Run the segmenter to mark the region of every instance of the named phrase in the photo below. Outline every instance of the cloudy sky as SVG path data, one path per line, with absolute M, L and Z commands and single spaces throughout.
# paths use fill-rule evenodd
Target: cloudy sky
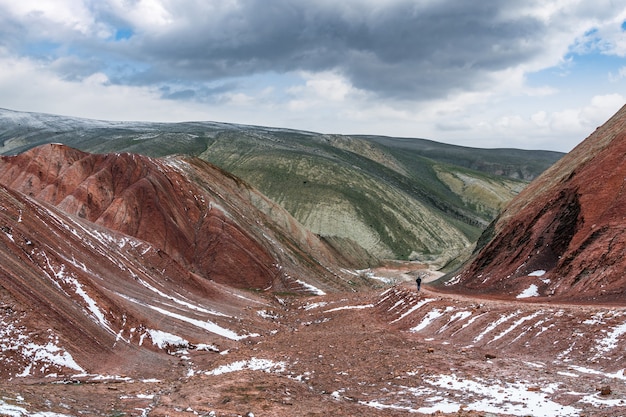
M 0 0 L 0 107 L 109 120 L 173 121 L 206 120 L 293 128 L 326 133 L 369 134 L 426 138 L 473 147 L 508 147 L 569 151 L 626 103 L 626 6 L 622 0 L 479 0 Z

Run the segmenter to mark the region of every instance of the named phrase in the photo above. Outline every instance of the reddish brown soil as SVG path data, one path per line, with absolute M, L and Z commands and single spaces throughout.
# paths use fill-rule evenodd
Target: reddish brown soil
M 19 155 L 0 158 L 0 184 L 41 201 L 52 204 L 64 212 L 150 243 L 189 270 L 205 278 L 239 288 L 276 289 L 298 287 L 287 275 L 297 279 L 303 273 L 327 280 L 320 286 L 341 287 L 341 280 L 335 280 L 337 272 L 327 271 L 334 266 L 330 249 L 315 236 L 302 228 L 283 210 L 238 179 L 214 166 L 197 159 L 172 158 L 156 159 L 129 153 L 100 155 L 85 153 L 60 144 L 51 144 L 38 147 Z
M 623 304 L 626 285 L 626 224 L 626 196 L 624 192 L 626 173 L 626 106 L 617 114 L 537 179 L 515 198 L 487 232 L 493 236 L 471 262 L 455 275 L 453 291 L 465 290 L 480 294 L 487 293 L 504 298 L 514 298 L 533 285 L 538 295 L 566 302 Z
M 70 375 L 81 369 L 90 374 L 126 374 L 146 378 L 171 368 L 172 358 L 162 352 L 169 347 L 159 339 L 176 337 L 190 344 L 203 343 L 224 346 L 266 328 L 265 320 L 246 312 L 247 308 L 266 305 L 260 291 L 289 291 L 295 294 L 336 290 L 348 286 L 349 275 L 333 262 L 330 250 L 316 237 L 300 227 L 287 213 L 232 176 L 199 160 L 174 158 L 158 160 L 128 154 L 110 155 L 89 155 L 61 145 L 47 145 L 0 162 L 0 179 L 11 186 L 0 185 L 0 360 L 0 377 Z M 80 365 L 63 366 L 65 354 Z
M 497 404 L 521 391 L 527 393 L 529 403 L 534 395 L 561 407 L 574 407 L 581 416 L 622 416 L 626 411 L 626 381 L 620 371 L 626 366 L 623 347 L 600 353 L 596 346 L 612 326 L 626 321 L 626 312 L 622 309 L 503 302 L 437 293 L 427 287 L 418 295 L 409 283 L 387 289 L 313 297 L 287 297 L 276 299 L 271 309 L 263 308 L 270 326 L 261 336 L 231 345 L 227 353 L 186 351 L 173 354 L 169 370 L 155 377 L 160 381 L 94 381 L 89 377 L 75 378 L 59 383 L 51 379 L 15 379 L 0 386 L 1 397 L 30 410 L 49 411 L 73 415 L 193 416 L 198 415 L 236 416 L 252 413 L 256 416 L 360 416 L 443 415 L 466 416 L 526 415 L 481 410 L 475 403 L 480 399 Z M 283 365 L 260 370 L 246 369 L 213 375 L 209 372 L 253 358 Z M 432 384 L 443 376 L 479 382 L 490 388 L 487 393 L 456 388 L 452 380 L 438 387 Z M 517 318 L 530 317 L 517 327 L 512 319 L 484 333 L 499 317 L 513 314 Z M 457 405 L 446 413 L 417 412 L 424 407 L 436 407 L 445 401 Z M 434 311 L 441 311 L 442 315 L 418 332 L 409 331 L 427 318 Z M 451 318 L 463 310 L 482 317 L 465 327 L 469 320 Z M 580 402 L 584 396 L 612 402 L 611 406 Z M 605 324 L 597 327 L 582 322 L 603 314 Z M 400 319 L 412 306 L 430 299 L 427 304 Z M 601 396 L 599 389 L 609 386 L 611 394 Z M 485 336 L 479 341 L 475 340 L 482 332 Z M 381 404 L 391 408 L 379 409 Z

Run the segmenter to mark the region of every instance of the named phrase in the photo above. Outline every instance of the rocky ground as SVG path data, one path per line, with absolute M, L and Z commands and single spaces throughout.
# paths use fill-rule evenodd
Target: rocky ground
M 440 293 L 426 283 L 418 294 L 412 282 L 400 282 L 407 275 L 381 271 L 398 282 L 368 291 L 307 297 L 284 294 L 272 299 L 272 307 L 252 311 L 272 324 L 264 334 L 212 350 L 183 350 L 171 352 L 178 363 L 158 378 L 143 379 L 109 375 L 80 375 L 67 378 L 16 378 L 0 383 L 0 415 L 23 416 L 238 416 L 394 416 L 409 415 L 500 416 L 626 416 L 626 385 L 624 349 L 626 309 L 487 300 Z

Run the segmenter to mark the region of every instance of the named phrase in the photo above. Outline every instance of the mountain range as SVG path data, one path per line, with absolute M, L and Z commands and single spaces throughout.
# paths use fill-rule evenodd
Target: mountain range
M 548 415 L 624 416 L 626 388 L 623 345 L 626 341 L 626 313 L 624 309 L 623 162 L 626 139 L 626 106 L 568 155 L 527 151 L 458 148 L 417 139 L 330 135 L 215 123 L 159 124 L 98 122 L 44 115 L 2 111 L 3 155 L 0 167 L 0 414 L 15 416 L 160 416 L 297 415 L 375 416 L 436 415 L 462 417 Z M 556 157 L 548 169 L 531 168 L 544 155 Z M 434 267 L 456 270 L 433 282 Z M 415 234 L 401 245 L 392 245 L 400 233 Z M 321 233 L 323 214 L 335 219 Z M 420 290 L 414 287 L 416 275 L 425 278 Z M 109 145 L 113 151 L 83 149 Z
M 194 156 L 209 162 L 242 179 L 284 208 L 308 230 L 320 236 L 342 253 L 368 252 L 361 266 L 372 265 L 371 259 L 403 259 L 432 264 L 434 268 L 458 265 L 458 258 L 466 257 L 483 230 L 507 203 L 529 182 L 564 155 L 558 152 L 505 149 L 476 149 L 443 144 L 427 140 L 370 136 L 331 135 L 283 129 L 210 122 L 170 123 L 108 122 L 6 110 L 0 110 L 0 154 L 13 155 L 45 143 L 60 143 L 90 153 L 130 152 L 155 157 L 179 154 Z

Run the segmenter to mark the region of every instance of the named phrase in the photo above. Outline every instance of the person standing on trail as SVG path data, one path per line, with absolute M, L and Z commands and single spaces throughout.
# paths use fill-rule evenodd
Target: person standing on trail
M 421 276 L 418 276 L 416 279 L 417 289 L 418 293 L 420 291 L 422 279 Z

